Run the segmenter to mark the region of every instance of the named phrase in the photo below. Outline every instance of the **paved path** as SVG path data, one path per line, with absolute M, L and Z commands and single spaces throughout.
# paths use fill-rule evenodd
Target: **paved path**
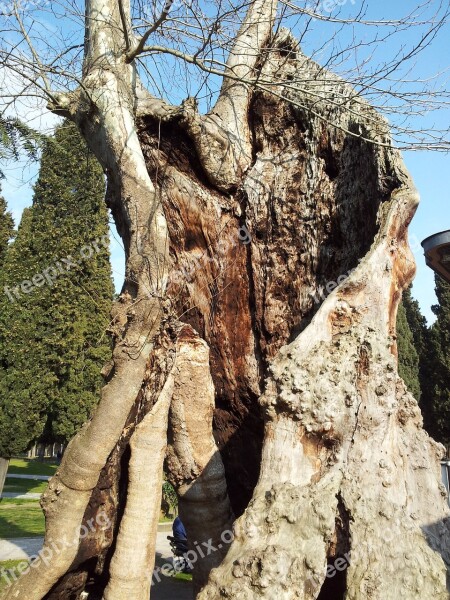
M 0 540 L 0 561 L 26 559 L 33 555 L 36 555 L 38 551 L 42 548 L 43 541 L 43 537 L 36 537 L 34 538 L 20 538 L 7 540 L 3 539 Z
M 191 583 L 164 576 L 158 572 L 158 577 L 154 577 L 151 593 L 151 600 L 193 600 L 192 587 Z M 38 553 L 42 546 L 43 540 L 42 536 L 35 538 L 21 538 L 6 540 L 0 540 L 0 561 L 26 559 Z M 172 555 L 169 543 L 167 539 L 168 531 L 159 531 L 157 535 L 156 554 L 156 567 L 161 567 L 166 563 L 171 563 L 172 559 Z
M 24 492 L 4 492 L 1 494 L 1 498 L 24 499 L 33 500 L 40 499 L 42 493 Z M 43 475 L 32 475 L 20 474 L 8 473 L 5 478 L 10 478 L 26 480 L 43 481 L 47 481 L 52 477 Z

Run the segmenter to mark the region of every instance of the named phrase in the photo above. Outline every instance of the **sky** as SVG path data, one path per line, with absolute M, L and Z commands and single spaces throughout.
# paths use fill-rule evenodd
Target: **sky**
M 419 302 L 422 312 L 430 324 L 435 319 L 430 307 L 437 302 L 434 292 L 434 273 L 426 266 L 420 243 L 425 237 L 450 228 L 450 154 L 428 151 L 406 151 L 403 156 L 421 197 L 421 202 L 410 227 L 410 241 L 417 265 L 417 273 L 413 286 L 413 295 Z M 28 165 L 25 161 L 2 168 L 7 178 L 1 182 L 2 194 L 7 201 L 17 224 L 25 207 L 30 205 L 32 200 L 32 184 L 37 174 L 37 165 Z M 419 57 L 407 77 L 421 79 L 429 72 L 443 72 L 449 68 L 450 44 L 450 25 Z M 111 244 L 112 266 L 116 289 L 120 291 L 124 274 L 124 258 L 120 240 L 112 226 L 111 231 Z M 372 19 L 394 15 L 402 7 L 412 8 L 418 4 L 415 0 L 404 0 L 400 3 L 394 3 L 390 0 L 379 0 L 369 4 Z M 28 124 L 48 132 L 58 119 L 38 106 L 34 111 L 27 108 L 20 111 Z M 450 124 L 450 107 L 429 115 L 420 115 L 414 118 L 418 128 L 422 126 L 442 128 L 448 128 Z M 308 55 L 309 43 L 317 43 L 317 37 L 327 38 L 329 32 L 324 25 L 318 24 L 317 29 L 302 41 L 302 49 Z M 381 59 L 388 56 L 391 51 L 388 44 L 380 44 L 377 50 Z M 347 5 L 342 10 L 356 10 L 358 0 L 347 0 Z M 411 41 L 417 32 L 409 31 L 404 34 L 405 44 Z M 440 78 L 448 84 L 448 75 Z M 2 81 L 3 86 L 9 82 Z

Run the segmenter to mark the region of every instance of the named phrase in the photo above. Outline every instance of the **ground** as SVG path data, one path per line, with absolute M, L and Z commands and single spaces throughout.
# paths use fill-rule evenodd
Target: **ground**
M 42 547 L 45 524 L 43 514 L 38 502 L 39 493 L 44 490 L 47 482 L 36 479 L 22 479 L 26 476 L 41 477 L 51 476 L 58 466 L 31 460 L 13 459 L 8 474 L 18 475 L 22 478 L 7 478 L 8 486 L 8 495 L 26 495 L 24 499 L 7 497 L 0 500 L 0 593 L 12 579 L 12 574 L 17 574 L 17 567 L 31 556 L 36 554 Z M 152 600 L 192 600 L 192 594 L 191 577 L 179 573 L 175 578 L 162 575 L 159 570 L 167 563 L 171 563 L 172 554 L 167 537 L 171 531 L 170 523 L 166 522 L 160 523 L 157 537 L 155 575 L 153 579 L 152 594 Z

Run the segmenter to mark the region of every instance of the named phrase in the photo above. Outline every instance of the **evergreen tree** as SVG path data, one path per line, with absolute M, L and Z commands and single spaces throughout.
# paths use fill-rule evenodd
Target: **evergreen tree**
M 36 131 L 18 119 L 17 118 L 5 117 L 0 115 L 0 160 L 3 162 L 11 160 L 17 160 L 21 154 L 25 154 L 32 160 L 37 160 L 38 151 L 42 147 L 48 137 Z M 3 173 L 0 169 L 0 178 L 4 177 Z
M 0 268 L 1 268 L 5 257 L 9 242 L 12 238 L 14 233 L 14 223 L 13 219 L 11 215 L 7 210 L 7 206 L 4 198 L 0 195 Z
M 431 307 L 437 318 L 431 329 L 430 334 L 429 355 L 427 363 L 428 382 L 427 389 L 423 391 L 427 396 L 427 402 L 430 408 L 430 419 L 429 429 L 432 436 L 438 441 L 450 446 L 450 356 L 449 352 L 450 342 L 450 285 L 437 275 L 435 277 L 438 305 Z
M 113 289 L 109 262 L 107 213 L 103 198 L 105 189 L 103 173 L 73 125 L 67 122 L 58 128 L 54 136 L 45 143 L 32 207 L 25 211 L 15 240 L 8 250 L 1 279 L 0 355 L 2 371 L 0 383 L 1 424 L 0 454 L 21 451 L 39 437 L 49 440 L 67 441 L 89 416 L 97 400 L 101 382 L 100 369 L 110 354 L 109 342 L 104 334 L 108 321 Z
M 420 399 L 421 391 L 419 377 L 419 355 L 416 348 L 412 331 L 407 316 L 407 312 L 403 300 L 399 307 L 397 318 L 397 343 L 399 360 L 398 365 L 399 373 L 406 385 L 408 389 L 418 401 Z
M 404 308 L 407 321 L 413 337 L 414 345 L 419 357 L 421 357 L 426 349 L 428 344 L 428 333 L 427 320 L 421 313 L 418 301 L 412 297 L 411 286 L 403 292 L 402 303 Z

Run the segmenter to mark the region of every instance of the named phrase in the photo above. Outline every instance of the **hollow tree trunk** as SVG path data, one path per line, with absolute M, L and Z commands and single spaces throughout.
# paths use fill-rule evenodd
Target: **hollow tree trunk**
M 285 33 L 278 38 L 280 53 L 260 67 L 265 77 L 284 68 L 285 74 L 306 82 L 303 93 L 282 90 L 292 103 L 276 100 L 270 93 L 254 93 L 250 110 L 254 161 L 230 199 L 197 168 L 198 137 L 181 138 L 177 126 L 170 123 L 158 129 L 150 116 L 143 124 L 141 136 L 151 173 L 162 172 L 161 187 L 175 267 L 169 276 L 168 296 L 172 298 L 179 318 L 190 323 L 210 344 L 212 373 L 216 391 L 215 433 L 221 448 L 232 502 L 238 514 L 242 489 L 233 482 L 247 480 L 244 460 L 259 467 L 258 451 L 240 446 L 239 439 L 259 395 L 266 425 L 259 480 L 247 510 L 237 522 L 235 543 L 198 598 L 297 598 L 338 597 L 338 589 L 344 589 L 348 598 L 447 598 L 445 566 L 449 564 L 448 511 L 440 486 L 438 462 L 441 450 L 422 429 L 419 408 L 397 375 L 395 333 L 396 312 L 402 289 L 410 282 L 415 267 L 405 234 L 417 204 L 417 194 L 398 153 L 390 147 L 387 124 L 344 83 L 319 69 L 295 50 L 295 42 Z M 332 103 L 335 88 L 349 100 L 338 105 Z M 243 225 L 247 234 L 248 245 L 237 240 L 237 232 Z M 317 89 L 325 100 L 317 101 Z
M 139 566 L 130 585 L 137 600 L 148 594 L 149 579 L 143 568 L 153 552 L 160 483 L 158 476 L 165 444 L 169 442 L 166 465 L 180 494 L 189 537 L 198 543 L 203 532 L 216 543 L 235 511 L 235 540 L 196 571 L 198 588 L 209 578 L 198 599 L 325 599 L 446 599 L 446 567 L 450 564 L 448 512 L 439 478 L 439 447 L 423 432 L 418 406 L 396 373 L 395 315 L 402 290 L 411 279 L 415 268 L 407 242 L 407 227 L 417 205 L 417 194 L 398 153 L 391 148 L 387 125 L 351 88 L 304 57 L 285 30 L 270 40 L 274 2 L 253 2 L 227 66 L 235 84 L 224 84 L 216 109 L 201 117 L 191 100 L 176 109 L 152 98 L 136 85 L 134 69 L 120 58 L 122 20 L 115 4 L 97 1 L 88 3 L 89 32 L 83 84 L 90 93 L 62 96 L 54 109 L 77 121 L 108 174 L 108 199 L 127 250 L 127 280 L 116 310 L 114 363 L 96 415 L 71 443 L 45 497 L 47 523 L 46 546 L 75 530 L 106 505 L 115 525 L 108 535 L 98 533 L 63 549 L 48 566 L 40 565 L 7 592 L 6 598 L 49 599 L 78 598 L 88 579 L 92 598 L 128 598 L 130 593 L 122 568 L 128 560 Z M 261 85 L 255 90 L 241 81 L 250 72 L 258 72 Z M 286 82 L 302 82 L 302 86 L 263 84 L 274 80 L 275 73 Z M 126 545 L 136 537 L 139 519 L 144 523 L 141 544 Z M 251 57 L 239 61 L 236 56 L 254 41 Z M 266 43 L 272 52 L 259 55 Z

